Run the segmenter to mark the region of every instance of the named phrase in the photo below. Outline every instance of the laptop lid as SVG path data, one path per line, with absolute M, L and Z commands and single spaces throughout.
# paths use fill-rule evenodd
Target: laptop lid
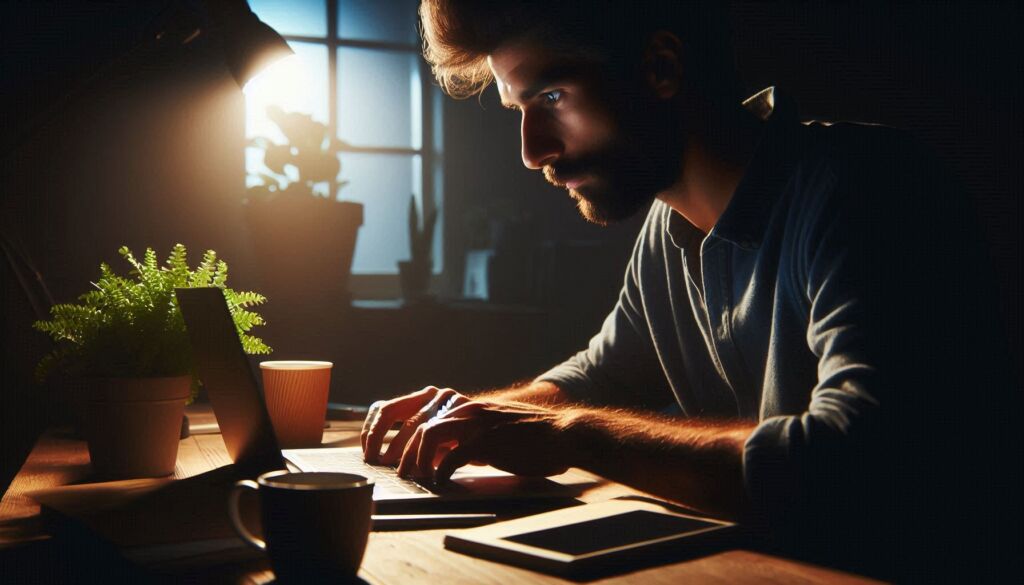
M 197 375 L 206 389 L 228 453 L 235 465 L 255 472 L 285 468 L 284 462 L 264 402 L 227 305 L 222 288 L 180 288 L 175 291 L 188 333 Z

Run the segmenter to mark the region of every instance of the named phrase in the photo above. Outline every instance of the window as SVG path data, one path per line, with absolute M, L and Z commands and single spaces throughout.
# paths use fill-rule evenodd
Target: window
M 407 211 L 410 194 L 416 197 L 422 210 L 441 206 L 440 92 L 430 81 L 429 71 L 422 59 L 417 24 L 417 0 L 249 0 L 252 10 L 285 37 L 299 58 L 302 70 L 289 73 L 295 78 L 272 89 L 289 91 L 268 98 L 267 92 L 246 92 L 246 136 L 267 136 L 282 142 L 283 138 L 266 116 L 265 107 L 274 102 L 286 110 L 303 112 L 328 125 L 332 133 L 346 144 L 340 154 L 340 179 L 348 182 L 334 197 L 364 204 L 364 223 L 359 232 L 353 265 L 352 292 L 358 297 L 397 296 L 397 261 L 409 258 Z M 434 245 L 434 273 L 441 273 L 441 237 L 444 218 L 439 216 Z M 250 148 L 245 159 L 250 174 L 261 168 L 260 151 Z

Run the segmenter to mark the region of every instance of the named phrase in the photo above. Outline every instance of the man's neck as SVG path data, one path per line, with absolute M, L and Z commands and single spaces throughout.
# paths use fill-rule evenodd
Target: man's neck
M 659 193 L 658 197 L 705 234 L 710 232 L 729 204 L 749 163 L 765 123 L 744 109 L 732 115 L 720 118 L 723 122 L 715 127 L 709 127 L 691 133 L 684 148 L 680 177 L 671 187 Z

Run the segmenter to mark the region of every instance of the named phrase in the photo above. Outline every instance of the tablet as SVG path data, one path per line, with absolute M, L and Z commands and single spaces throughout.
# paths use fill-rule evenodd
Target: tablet
M 444 541 L 446 548 L 486 558 L 554 574 L 568 576 L 581 576 L 607 568 L 623 568 L 656 560 L 680 558 L 711 545 L 724 542 L 726 536 L 734 531 L 735 525 L 728 522 L 681 513 L 672 506 L 652 500 L 627 499 L 584 505 L 493 524 L 488 526 L 447 533 Z

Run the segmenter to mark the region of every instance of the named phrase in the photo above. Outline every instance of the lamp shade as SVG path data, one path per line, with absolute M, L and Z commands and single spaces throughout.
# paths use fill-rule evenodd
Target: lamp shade
M 257 17 L 252 11 L 245 0 L 208 0 L 207 5 L 212 26 L 221 40 L 225 63 L 234 79 L 242 87 L 271 63 L 294 53 L 285 40 L 272 28 Z

